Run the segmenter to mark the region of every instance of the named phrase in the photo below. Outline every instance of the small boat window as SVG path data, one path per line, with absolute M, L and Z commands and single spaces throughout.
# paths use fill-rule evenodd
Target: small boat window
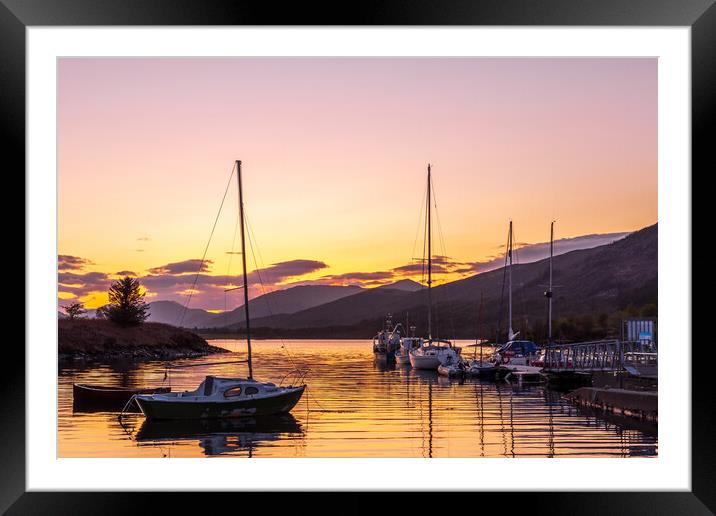
M 260 391 L 255 387 L 249 386 L 251 387 L 247 387 L 245 391 L 246 395 L 251 395 L 256 394 Z
M 228 398 L 232 397 L 236 397 L 240 395 L 242 390 L 241 386 L 237 386 L 226 390 L 224 393 L 224 397 Z

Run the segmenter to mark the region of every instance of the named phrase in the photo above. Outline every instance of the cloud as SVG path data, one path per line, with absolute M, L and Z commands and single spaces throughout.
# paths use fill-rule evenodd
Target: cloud
M 147 295 L 153 299 L 172 300 L 182 303 L 186 302 L 188 293 L 193 289 L 191 306 L 205 308 L 223 308 L 228 299 L 229 310 L 241 303 L 243 295 L 241 290 L 225 292 L 227 288 L 240 286 L 244 283 L 241 274 L 229 275 L 211 275 L 210 270 L 213 262 L 206 260 L 198 273 L 201 260 L 194 259 L 171 263 L 150 269 L 142 276 L 126 270 L 111 274 L 100 272 L 81 272 L 80 267 L 93 262 L 84 259 L 62 254 L 58 259 L 67 269 L 58 273 L 61 295 L 82 297 L 94 292 L 106 292 L 115 277 L 128 275 L 135 276 L 148 291 Z M 273 263 L 264 269 L 250 271 L 249 276 L 249 294 L 252 298 L 265 292 L 301 285 L 356 285 L 366 287 L 380 286 L 408 278 L 416 280 L 424 279 L 426 264 L 421 261 L 415 261 L 384 270 L 363 272 L 357 271 L 338 274 L 326 274 L 314 279 L 305 279 L 305 275 L 328 268 L 325 262 L 317 260 L 297 259 Z M 435 284 L 472 275 L 502 267 L 504 263 L 504 246 L 500 252 L 482 261 L 465 261 L 442 255 L 433 256 L 433 269 Z M 555 241 L 555 255 L 563 254 L 574 250 L 594 247 L 618 240 L 629 233 L 597 234 Z M 528 263 L 546 258 L 549 253 L 549 242 L 521 245 L 515 252 L 516 263 Z
M 140 241 L 144 241 L 144 242 L 152 240 L 150 238 L 145 236 L 146 237 L 140 237 L 135 240 Z
M 554 241 L 554 252 L 555 256 L 578 250 L 591 248 L 612 243 L 625 237 L 631 233 L 621 231 L 620 233 L 594 234 L 570 238 L 559 239 Z M 529 263 L 541 260 L 549 257 L 549 242 L 543 242 L 534 244 L 522 243 L 513 250 L 513 259 L 515 263 Z M 504 266 L 505 261 L 503 245 L 503 252 L 485 261 L 466 263 L 464 268 L 454 271 L 463 274 L 474 274 L 489 271 Z
M 107 290 L 112 281 L 106 273 L 100 272 L 76 273 L 74 272 L 60 272 L 58 275 L 58 283 L 61 291 L 73 294 L 77 297 L 82 297 L 92 292 Z
M 171 263 L 161 266 L 148 269 L 148 272 L 152 274 L 179 274 L 203 272 L 209 272 L 210 268 L 214 261 L 208 259 L 203 261 L 199 259 L 190 259 L 184 261 Z
M 250 281 L 260 279 L 263 283 L 274 284 L 281 283 L 288 279 L 311 273 L 329 267 L 326 263 L 321 261 L 301 259 L 293 260 L 275 263 L 263 269 L 252 271 L 249 276 Z
M 239 273 L 232 275 L 210 275 L 212 260 L 205 260 L 202 265 L 200 259 L 191 259 L 148 269 L 146 274 L 138 277 L 139 282 L 148 290 L 148 296 L 155 299 L 172 300 L 184 303 L 191 292 L 192 296 L 192 307 L 222 308 L 227 295 L 226 288 L 242 286 L 244 277 Z M 263 269 L 250 271 L 248 276 L 250 297 L 254 297 L 263 293 L 288 286 L 285 282 L 294 278 L 299 278 L 303 275 L 329 267 L 325 262 L 315 260 L 298 259 L 274 263 Z M 240 290 L 229 294 L 231 300 Z M 201 271 L 197 273 L 201 263 Z
M 82 270 L 85 266 L 93 264 L 93 262 L 87 259 L 75 256 L 69 255 L 58 255 L 58 271 L 77 270 Z

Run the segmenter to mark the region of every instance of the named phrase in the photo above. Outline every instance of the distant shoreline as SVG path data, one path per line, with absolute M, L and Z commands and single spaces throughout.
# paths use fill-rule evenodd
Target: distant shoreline
M 211 345 L 202 337 L 191 331 L 159 323 L 145 323 L 137 326 L 123 327 L 106 320 L 92 319 L 58 320 L 58 357 L 60 362 L 84 360 L 120 361 L 169 360 L 202 356 L 218 353 L 224 353 L 229 350 Z

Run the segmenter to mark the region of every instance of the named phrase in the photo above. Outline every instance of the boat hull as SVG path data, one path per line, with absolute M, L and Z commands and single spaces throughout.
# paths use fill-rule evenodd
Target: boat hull
M 166 387 L 138 389 L 123 388 L 104 386 L 81 384 L 73 384 L 73 403 L 80 406 L 89 405 L 94 406 L 96 405 L 118 407 L 121 409 L 130 399 L 134 395 L 141 394 L 170 393 L 170 388 Z
M 408 355 L 399 355 L 395 354 L 395 360 L 397 364 L 402 365 L 410 364 L 410 356 Z
M 411 366 L 416 369 L 427 370 L 437 370 L 441 363 L 439 357 L 435 355 L 430 355 L 426 356 L 413 354 L 411 353 L 409 358 Z
M 439 375 L 449 377 L 460 377 L 464 375 L 464 370 L 446 365 L 440 365 L 437 370 Z
M 259 398 L 230 401 L 194 401 L 190 402 L 141 396 L 134 399 L 147 419 L 205 419 L 232 418 L 252 416 L 269 416 L 287 413 L 294 408 L 302 396 L 306 386 L 295 387 L 273 395 Z

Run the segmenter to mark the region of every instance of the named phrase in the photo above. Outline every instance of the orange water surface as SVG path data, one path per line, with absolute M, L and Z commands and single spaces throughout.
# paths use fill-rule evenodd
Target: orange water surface
M 207 374 L 219 376 L 246 376 L 245 364 L 228 363 L 245 358 L 245 341 L 219 339 L 211 342 L 233 352 L 172 362 L 173 364 L 221 362 L 214 365 L 173 369 L 165 379 L 166 362 L 61 365 L 59 372 L 58 451 L 60 457 L 194 457 L 209 456 L 264 457 L 652 457 L 657 455 L 656 429 L 638 422 L 585 412 L 567 403 L 562 394 L 540 385 L 525 385 L 475 380 L 447 380 L 434 372 L 413 370 L 408 366 L 387 365 L 374 360 L 369 340 L 282 341 L 278 340 L 253 340 L 254 376 L 261 381 L 290 382 L 290 372 L 295 369 L 308 370 L 306 394 L 289 416 L 263 421 L 250 419 L 219 422 L 210 425 L 188 422 L 147 422 L 140 413 L 128 413 L 119 421 L 117 412 L 102 412 L 73 406 L 72 382 L 122 386 L 170 386 L 174 390 L 194 389 Z

